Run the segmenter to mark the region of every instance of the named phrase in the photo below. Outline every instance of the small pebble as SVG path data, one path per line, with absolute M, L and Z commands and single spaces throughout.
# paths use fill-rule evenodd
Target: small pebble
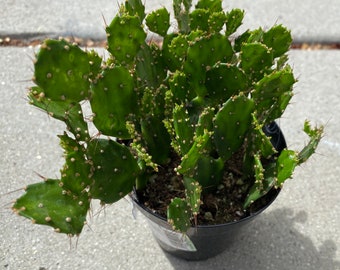
M 244 213 L 240 211 L 237 211 L 235 212 L 237 216 L 241 217 L 244 216 Z
M 223 184 L 219 184 L 221 185 L 218 185 L 217 189 L 220 190 L 224 189 L 224 185 Z
M 214 220 L 211 212 L 205 212 L 204 217 L 206 220 Z

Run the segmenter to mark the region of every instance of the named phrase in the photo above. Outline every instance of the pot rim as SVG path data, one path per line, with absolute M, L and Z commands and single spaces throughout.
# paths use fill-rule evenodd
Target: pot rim
M 272 197 L 267 204 L 257 211 L 249 214 L 249 215 L 236 221 L 232 221 L 227 223 L 202 225 L 192 226 L 189 228 L 195 229 L 199 228 L 202 229 L 206 229 L 217 228 L 226 226 L 230 226 L 245 222 L 246 221 L 252 219 L 264 211 L 274 202 L 281 191 L 281 188 L 272 188 L 267 194 L 271 192 L 275 192 L 272 196 Z M 160 219 L 165 222 L 169 224 L 167 219 L 154 212 L 149 208 L 139 202 L 135 189 L 132 194 L 129 194 L 129 196 L 132 200 L 139 207 L 156 218 Z

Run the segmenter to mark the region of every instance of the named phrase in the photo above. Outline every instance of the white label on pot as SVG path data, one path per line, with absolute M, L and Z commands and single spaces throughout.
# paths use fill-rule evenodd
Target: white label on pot
M 150 220 L 148 220 L 153 233 L 157 239 L 158 239 L 165 244 L 176 249 L 193 252 L 197 251 L 196 247 L 195 246 L 190 239 L 186 234 L 167 229 L 157 224 Z

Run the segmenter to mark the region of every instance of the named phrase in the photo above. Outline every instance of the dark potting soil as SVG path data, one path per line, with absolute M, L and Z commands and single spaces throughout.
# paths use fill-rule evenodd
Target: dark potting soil
M 225 172 L 222 181 L 214 191 L 208 193 L 203 190 L 201 197 L 202 202 L 199 213 L 197 217 L 197 225 L 210 225 L 221 224 L 239 220 L 261 209 L 271 201 L 274 192 L 276 195 L 276 190 L 274 190 L 252 204 L 249 209 L 245 210 L 242 207 L 249 189 L 255 179 L 248 179 L 246 183 L 243 179 L 242 172 L 237 168 L 242 168 L 243 153 L 236 153 L 225 165 Z M 173 198 L 177 197 L 181 198 L 185 198 L 184 187 L 182 177 L 175 172 L 175 168 L 179 165 L 180 161 L 175 158 L 173 163 L 165 167 L 159 167 L 159 172 L 153 176 L 145 189 L 137 192 L 138 200 L 153 212 L 165 218 L 167 214 L 167 208 Z

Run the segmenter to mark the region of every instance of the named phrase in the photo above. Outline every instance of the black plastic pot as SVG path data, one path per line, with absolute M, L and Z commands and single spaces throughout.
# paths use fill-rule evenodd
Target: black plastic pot
M 280 192 L 278 189 L 273 189 L 267 194 L 269 203 L 257 211 L 249 216 L 237 221 L 224 224 L 214 225 L 200 225 L 196 227 L 192 227 L 184 234 L 173 231 L 166 219 L 154 213 L 138 201 L 136 194 L 132 194 L 132 200 L 134 204 L 147 218 L 153 234 L 161 248 L 174 256 L 188 260 L 204 260 L 215 256 L 227 249 L 237 238 L 247 224 L 253 220 L 272 203 Z M 283 135 L 280 129 L 276 123 L 272 123 L 264 128 L 264 132 L 271 137 L 273 146 L 280 152 L 287 146 Z

